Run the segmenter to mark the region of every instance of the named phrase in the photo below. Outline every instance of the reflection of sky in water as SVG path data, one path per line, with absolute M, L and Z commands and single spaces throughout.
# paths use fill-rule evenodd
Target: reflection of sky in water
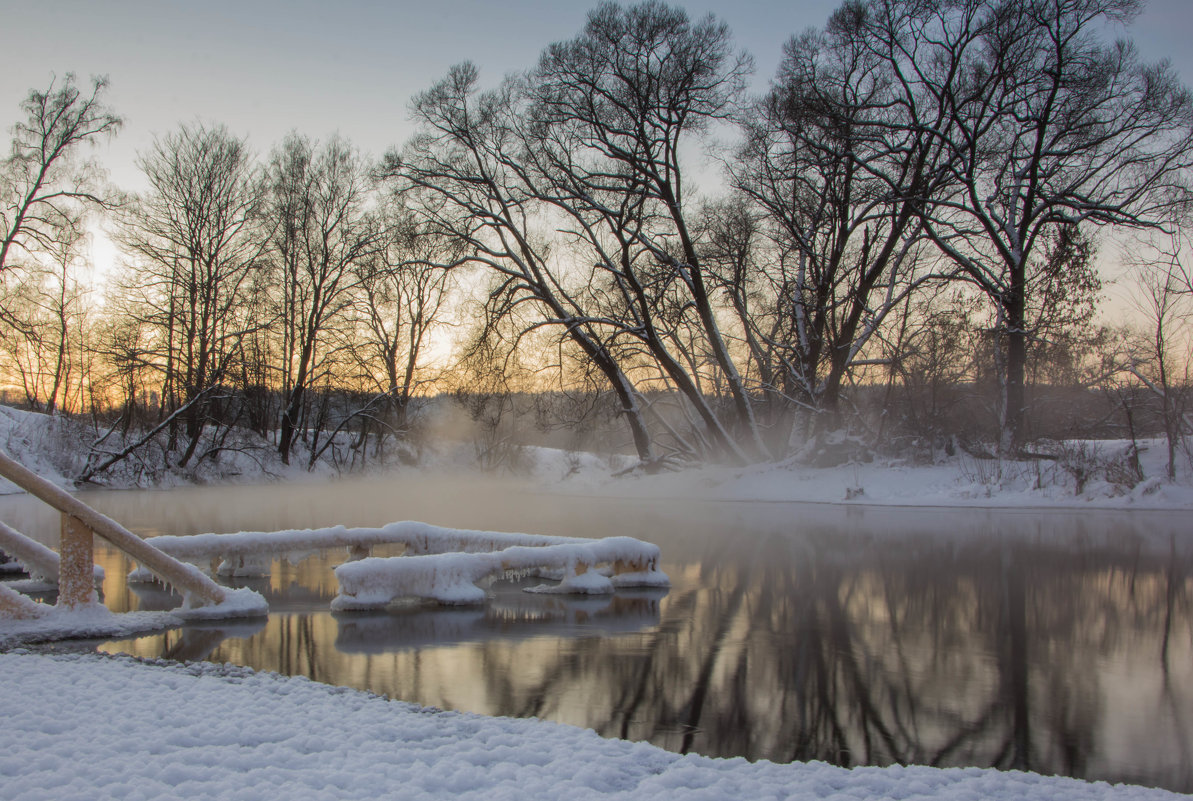
M 1012 767 L 1193 790 L 1193 675 L 1192 548 L 1180 515 L 923 510 L 542 498 L 507 485 L 361 481 L 324 485 L 97 494 L 89 499 L 137 531 L 161 533 L 374 524 L 416 518 L 443 525 L 588 536 L 627 534 L 659 543 L 673 586 L 669 593 L 623 593 L 599 600 L 527 595 L 511 584 L 497 583 L 487 606 L 460 610 L 405 606 L 380 613 L 331 615 L 337 552 L 275 567 L 271 577 L 245 583 L 266 593 L 273 612 L 266 622 L 212 624 L 103 646 L 142 655 L 229 661 L 383 693 L 423 704 L 495 714 L 538 716 L 591 727 L 603 734 L 651 741 L 674 750 L 775 759 L 824 759 L 844 764 L 904 762 Z M 159 608 L 174 603 L 160 588 L 123 588 L 124 560 L 101 547 L 107 603 L 114 609 Z M 17 499 L 0 499 L 5 520 L 36 535 L 40 519 Z

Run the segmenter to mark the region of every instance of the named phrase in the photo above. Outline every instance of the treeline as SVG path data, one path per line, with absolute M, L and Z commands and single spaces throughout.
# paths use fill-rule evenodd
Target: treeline
M 309 460 L 337 433 L 402 437 L 412 397 L 430 387 L 457 390 L 477 416 L 518 390 L 563 390 L 589 418 L 598 408 L 616 417 L 645 467 L 689 459 L 752 462 L 809 451 L 806 443 L 847 428 L 881 437 L 986 439 L 1002 455 L 1020 454 L 1040 434 L 1058 435 L 1046 398 L 1093 410 L 1085 429 L 1168 435 L 1170 473 L 1187 427 L 1190 276 L 1184 265 L 1193 138 L 1193 99 L 1166 64 L 1145 63 L 1130 44 L 1107 37 L 1141 5 L 1131 0 L 848 0 L 823 27 L 793 37 L 764 96 L 747 94 L 752 63 L 722 23 L 655 2 L 597 7 L 577 38 L 547 47 L 535 67 L 483 90 L 476 66 L 463 64 L 413 100 L 416 136 L 372 165 L 338 137 L 321 144 L 294 133 L 260 160 L 222 126 L 184 125 L 139 156 L 150 190 L 134 197 L 100 193 L 79 153 L 87 142 L 116 133 L 120 119 L 102 103 L 103 81 L 82 92 L 72 80 L 29 95 L 5 170 L 3 338 L 7 373 L 21 382 L 29 404 L 50 410 L 112 409 L 130 448 L 152 436 L 180 465 L 218 450 L 209 428 L 242 424 L 270 438 L 286 460 L 300 441 Z M 1129 231 L 1143 327 L 1117 332 L 1094 324 L 1102 289 L 1096 249 Z M 85 211 L 108 212 L 131 267 L 90 301 L 73 277 Z M 436 383 L 427 356 L 436 327 L 451 322 L 453 384 Z M 700 152 L 723 140 L 710 167 Z
M 91 411 L 111 418 L 102 446 L 84 479 L 154 442 L 176 466 L 219 455 L 237 426 L 273 439 L 284 463 L 300 439 L 310 465 L 346 430 L 360 441 L 372 434 L 382 442 L 404 435 L 412 399 L 428 378 L 421 369 L 431 332 L 444 321 L 441 312 L 451 292 L 451 275 L 429 259 L 453 248 L 433 235 L 372 176 L 372 166 L 341 138 L 321 144 L 294 133 L 259 161 L 224 126 L 186 125 L 160 139 L 138 159 L 150 188 L 139 196 L 99 195 L 81 183 L 88 173 L 72 170 L 67 149 L 44 144 L 77 141 L 116 129 L 120 120 L 99 102 L 105 84 L 95 82 L 88 97 L 70 80 L 28 100 L 30 143 L 20 142 L 12 162 L 27 164 L 21 193 L 31 201 L 7 233 L 19 260 L 6 266 L 5 342 L 8 374 L 19 380 L 30 406 L 48 411 Z M 70 200 L 84 200 L 107 213 L 130 268 L 110 277 L 99 305 L 70 280 L 84 232 L 83 207 Z M 46 180 L 57 168 L 66 174 L 62 183 Z M 48 251 L 57 255 L 53 263 L 35 259 Z

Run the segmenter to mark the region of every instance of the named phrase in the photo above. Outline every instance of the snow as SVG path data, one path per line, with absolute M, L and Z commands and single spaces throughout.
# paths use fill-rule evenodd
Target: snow
M 317 550 L 343 547 L 352 552 L 366 552 L 375 546 L 402 544 L 410 554 L 439 554 L 453 552 L 486 552 L 514 546 L 539 547 L 588 541 L 577 538 L 446 528 L 415 521 L 398 521 L 378 528 L 337 526 L 315 529 L 241 532 L 225 534 L 211 533 L 182 536 L 161 536 L 153 538 L 152 545 L 174 558 L 204 566 L 219 560 L 218 575 L 261 576 L 268 575 L 272 557 L 283 556 L 293 565 Z M 151 580 L 151 574 L 138 567 L 130 575 L 130 580 Z
M 351 690 L 223 666 L 142 662 L 89 654 L 39 655 L 17 650 L 1 654 L 0 799 L 89 798 L 351 799 L 356 798 L 635 798 L 1162 799 L 1182 797 L 1164 791 L 994 770 L 909 767 L 843 769 L 816 763 L 771 764 L 680 755 L 556 724 L 426 710 Z M 610 476 L 612 462 L 544 449 L 524 449 L 535 486 L 561 494 L 762 502 L 1059 509 L 1193 509 L 1193 479 L 1184 456 L 1175 482 L 1162 477 L 1163 442 L 1140 442 L 1144 481 L 1127 488 L 1101 468 L 1079 493 L 1061 463 L 1014 462 L 939 455 L 926 465 L 892 459 L 817 468 L 795 461 L 742 468 L 708 467 L 671 474 Z M 625 543 L 452 530 L 408 544 L 409 557 L 352 561 L 340 568 L 360 605 L 383 605 L 422 581 L 422 592 L 456 603 L 470 603 L 485 593 L 474 583 L 500 572 L 547 574 L 562 582 L 533 590 L 605 593 L 624 586 L 667 585 L 657 569 L 610 571 Z M 67 637 L 127 637 L 217 615 L 250 616 L 265 613 L 259 595 L 237 589 L 222 606 L 116 615 L 97 605 L 66 611 L 39 604 L 34 619 L 4 622 L 0 646 Z M 0 407 L 0 447 L 58 486 L 70 487 L 86 435 L 62 420 Z M 204 537 L 222 537 L 219 554 L 226 575 L 258 572 L 280 540 L 293 560 L 327 540 L 362 532 L 341 526 L 310 541 L 310 530 L 155 539 L 155 544 L 184 539 L 194 561 L 214 558 Z M 278 472 L 249 460 L 187 477 L 168 474 L 165 482 L 277 478 Z M 414 470 L 461 476 L 467 447 L 433 453 Z M 1098 443 L 1099 457 L 1107 467 L 1120 460 L 1125 443 Z M 367 617 L 359 618 L 358 648 L 374 647 L 378 636 Z M 136 486 L 140 479 L 116 474 L 114 485 Z M 410 536 L 436 527 L 404 522 Z M 370 547 L 368 543 L 343 541 L 345 548 Z M 16 491 L 0 479 L 0 493 Z
M 218 574 L 228 576 L 268 576 L 272 556 L 282 556 L 292 563 L 319 549 L 346 547 L 352 555 L 365 555 L 373 546 L 401 544 L 408 556 L 360 559 L 335 568 L 341 591 L 331 605 L 335 610 L 376 608 L 403 597 L 431 599 L 446 604 L 482 603 L 487 595 L 475 583 L 507 574 L 560 570 L 560 584 L 533 588 L 528 591 L 582 594 L 609 594 L 617 587 L 668 587 L 667 576 L 657 569 L 660 554 L 658 546 L 625 536 L 591 539 L 447 528 L 414 521 L 400 521 L 378 528 L 349 528 L 338 526 L 319 529 L 155 537 L 152 542 L 161 552 L 201 566 L 219 562 Z M 151 581 L 152 575 L 137 567 L 129 575 L 129 581 Z M 589 568 L 603 565 L 614 580 Z
M 370 558 L 344 564 L 334 569 L 341 591 L 331 604 L 333 610 L 365 609 L 380 607 L 400 598 L 422 598 L 458 605 L 483 602 L 485 592 L 476 586 L 477 582 L 507 574 L 523 574 L 543 570 L 563 570 L 560 584 L 551 586 L 531 588 L 532 593 L 545 591 L 578 594 L 608 594 L 614 591 L 614 583 L 603 574 L 589 569 L 604 565 L 610 572 L 643 577 L 638 585 L 623 577 L 619 586 L 667 586 L 669 580 L 657 567 L 660 554 L 657 546 L 623 536 L 592 540 L 574 540 L 534 546 L 517 545 L 488 553 L 458 552 L 384 558 Z M 476 532 L 483 542 L 493 532 Z
M 711 466 L 670 474 L 646 475 L 634 470 L 616 478 L 610 475 L 632 467 L 634 460 L 623 456 L 605 456 L 534 447 L 521 448 L 519 462 L 525 469 L 523 476 L 539 487 L 562 493 L 604 494 L 613 497 L 697 497 L 703 500 L 846 503 L 870 505 L 1095 509 L 1193 509 L 1193 469 L 1188 452 L 1179 453 L 1176 481 L 1164 477 L 1166 446 L 1160 439 L 1137 442 L 1144 479 L 1131 488 L 1113 477 L 1125 463 L 1128 442 L 1064 443 L 1072 453 L 1084 450 L 1095 470 L 1079 494 L 1062 460 L 1049 461 L 981 459 L 961 453 L 949 456 L 937 451 L 924 463 L 894 457 L 816 467 L 805 461 L 833 462 L 834 447 L 847 453 L 849 442 L 828 442 L 820 451 L 778 463 L 766 463 L 743 468 Z M 58 418 L 0 406 L 0 447 L 34 472 L 65 488 L 80 471 L 93 436 L 89 428 Z M 226 462 L 202 465 L 187 475 L 154 467 L 157 486 L 236 480 L 240 483 L 265 480 L 323 481 L 336 472 L 321 462 L 312 474 L 299 466 L 287 467 L 273 460 L 274 451 L 259 448 L 243 458 L 230 451 Z M 471 442 L 442 443 L 424 447 L 419 465 L 396 468 L 393 473 L 444 474 L 458 478 L 478 474 Z M 143 476 L 117 472 L 104 478 L 109 487 L 137 487 L 145 484 Z M 0 494 L 17 491 L 10 483 L 0 478 Z
M 418 800 L 567 798 L 573 801 L 588 799 L 862 799 L 1110 800 L 1155 801 L 1183 797 L 1161 790 L 995 770 L 904 767 L 842 769 L 821 763 L 778 764 L 675 754 L 646 744 L 600 738 L 592 731 L 529 719 L 494 718 L 422 708 L 365 693 L 228 666 L 139 662 L 130 658 L 72 654 L 54 656 L 0 652 L 0 707 L 6 714 L 0 732 L 0 794 L 8 801 L 54 798 L 123 799 L 220 799 L 224 801 L 397 798 Z
M 0 648 L 14 644 L 69 639 L 102 638 L 108 639 L 176 628 L 192 622 L 261 617 L 268 613 L 267 603 L 259 593 L 247 588 L 228 589 L 223 603 L 194 607 L 184 607 L 164 612 L 134 612 L 114 613 L 98 602 L 77 608 L 63 608 L 34 602 L 33 618 L 17 620 L 0 618 Z
M 1186 456 L 1179 457 L 1177 480 L 1163 479 L 1165 447 L 1161 440 L 1144 440 L 1139 443 L 1141 465 L 1146 478 L 1133 488 L 1105 479 L 1123 459 L 1126 442 L 1105 442 L 1089 445 L 1102 465 L 1080 493 L 1076 493 L 1073 480 L 1060 462 L 981 459 L 962 454 L 923 465 L 902 459 L 878 459 L 865 463 L 847 463 L 830 467 L 815 467 L 794 460 L 741 467 L 712 466 L 650 476 L 631 474 L 628 480 L 590 474 L 555 485 L 559 490 L 637 498 L 695 498 L 703 501 L 786 502 L 878 506 L 1095 510 L 1193 510 L 1193 471 Z
M 35 473 L 60 486 L 67 486 L 70 482 L 67 476 L 74 472 L 71 456 L 73 436 L 63 430 L 68 425 L 62 418 L 24 411 L 0 405 L 0 448 Z M 21 491 L 14 484 L 0 477 L 0 493 L 6 494 Z

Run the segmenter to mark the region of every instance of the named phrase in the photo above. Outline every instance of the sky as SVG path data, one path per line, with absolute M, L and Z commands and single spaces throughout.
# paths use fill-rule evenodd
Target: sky
M 376 158 L 390 148 L 400 146 L 413 131 L 408 112 L 409 98 L 443 76 L 451 65 L 470 59 L 481 68 L 482 80 L 495 83 L 506 73 L 531 67 L 545 45 L 577 36 L 596 1 L 546 0 L 441 0 L 417 4 L 395 0 L 202 0 L 0 0 L 0 29 L 5 32 L 0 54 L 0 126 L 7 132 L 20 116 L 19 104 L 31 88 L 46 88 L 52 76 L 73 72 L 83 81 L 96 74 L 110 78 L 109 105 L 126 120 L 120 135 L 95 153 L 116 185 L 128 191 L 145 188 L 135 157 L 183 122 L 222 123 L 264 155 L 292 129 L 320 140 L 338 132 Z M 694 18 L 713 13 L 729 24 L 739 47 L 751 53 L 756 60 L 755 90 L 762 91 L 779 63 L 783 43 L 795 33 L 823 24 L 840 0 L 702 0 L 682 4 Z M 1193 55 L 1188 46 L 1193 27 L 1193 0 L 1150 0 L 1128 33 L 1148 60 L 1170 59 L 1180 75 L 1193 85 Z M 95 254 L 98 261 L 109 260 L 112 254 Z
M 546 44 L 576 36 L 595 1 L 492 0 L 442 0 L 419 4 L 389 0 L 319 0 L 186 0 L 0 0 L 0 28 L 6 31 L 0 55 L 0 123 L 7 131 L 19 116 L 19 103 L 32 87 L 45 88 L 53 74 L 108 75 L 110 104 L 127 122 L 117 139 L 98 153 L 117 184 L 128 189 L 142 188 L 134 156 L 183 121 L 222 122 L 263 154 L 292 129 L 320 139 L 338 131 L 375 157 L 402 143 L 411 132 L 407 106 L 410 97 L 442 76 L 452 64 L 471 59 L 481 68 L 483 78 L 495 82 L 507 72 L 531 67 Z M 712 12 L 729 24 L 738 44 L 757 59 L 756 88 L 762 90 L 778 64 L 783 43 L 795 33 L 824 22 L 839 0 L 743 0 L 712 2 L 683 3 L 693 18 Z M 1169 57 L 1185 79 L 1193 84 L 1193 56 L 1188 49 L 1188 36 L 1193 30 L 1193 0 L 1151 0 L 1130 33 L 1148 58 Z
M 444 0 L 423 4 L 358 0 L 337 3 L 269 0 L 190 2 L 138 0 L 47 0 L 37 3 L 0 0 L 0 26 L 21 36 L 8 35 L 0 57 L 0 120 L 7 129 L 17 118 L 19 102 L 31 87 L 46 87 L 52 73 L 109 76 L 111 106 L 126 119 L 126 127 L 102 155 L 115 181 L 125 188 L 138 188 L 134 154 L 183 121 L 223 122 L 263 153 L 292 129 L 320 139 L 338 131 L 373 156 L 402 143 L 412 131 L 407 108 L 410 97 L 444 75 L 450 66 L 468 59 L 480 66 L 483 80 L 498 81 L 505 73 L 532 67 L 545 45 L 577 35 L 595 2 L 571 2 Z M 790 0 L 781 2 L 694 3 L 685 6 L 694 18 L 713 12 L 730 24 L 739 45 L 757 58 L 761 88 L 777 66 L 783 42 L 794 33 L 824 22 L 837 0 Z

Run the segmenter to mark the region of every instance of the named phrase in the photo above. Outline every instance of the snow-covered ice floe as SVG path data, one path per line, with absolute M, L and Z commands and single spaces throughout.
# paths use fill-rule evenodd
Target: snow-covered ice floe
M 837 799 L 983 799 L 994 801 L 1165 801 L 1185 797 L 1162 790 L 977 768 L 875 767 L 844 769 L 821 763 L 782 764 L 675 754 L 647 744 L 599 738 L 594 732 L 555 723 L 430 710 L 366 693 L 236 667 L 205 664 L 148 664 L 125 657 L 0 653 L 0 704 L 6 724 L 0 728 L 0 794 L 8 801 L 54 798 L 139 798 L 238 801 L 283 798 L 289 801 L 398 798 L 416 801 L 531 799 L 694 799 L 707 801 Z
M 337 610 L 377 608 L 403 597 L 428 599 L 447 604 L 479 603 L 485 599 L 485 591 L 476 584 L 503 575 L 539 575 L 558 580 L 557 584 L 533 586 L 529 591 L 583 594 L 608 594 L 621 587 L 668 587 L 669 579 L 659 568 L 659 548 L 628 536 L 591 539 L 445 528 L 414 521 L 400 521 L 378 528 L 329 527 L 321 529 L 155 537 L 152 545 L 171 556 L 224 576 L 266 576 L 275 557 L 295 562 L 319 550 L 345 547 L 353 560 L 335 569 L 341 592 L 331 604 Z M 384 545 L 404 545 L 403 556 L 383 558 L 369 557 L 372 548 Z M 152 576 L 138 567 L 129 574 L 129 581 L 152 580 Z

